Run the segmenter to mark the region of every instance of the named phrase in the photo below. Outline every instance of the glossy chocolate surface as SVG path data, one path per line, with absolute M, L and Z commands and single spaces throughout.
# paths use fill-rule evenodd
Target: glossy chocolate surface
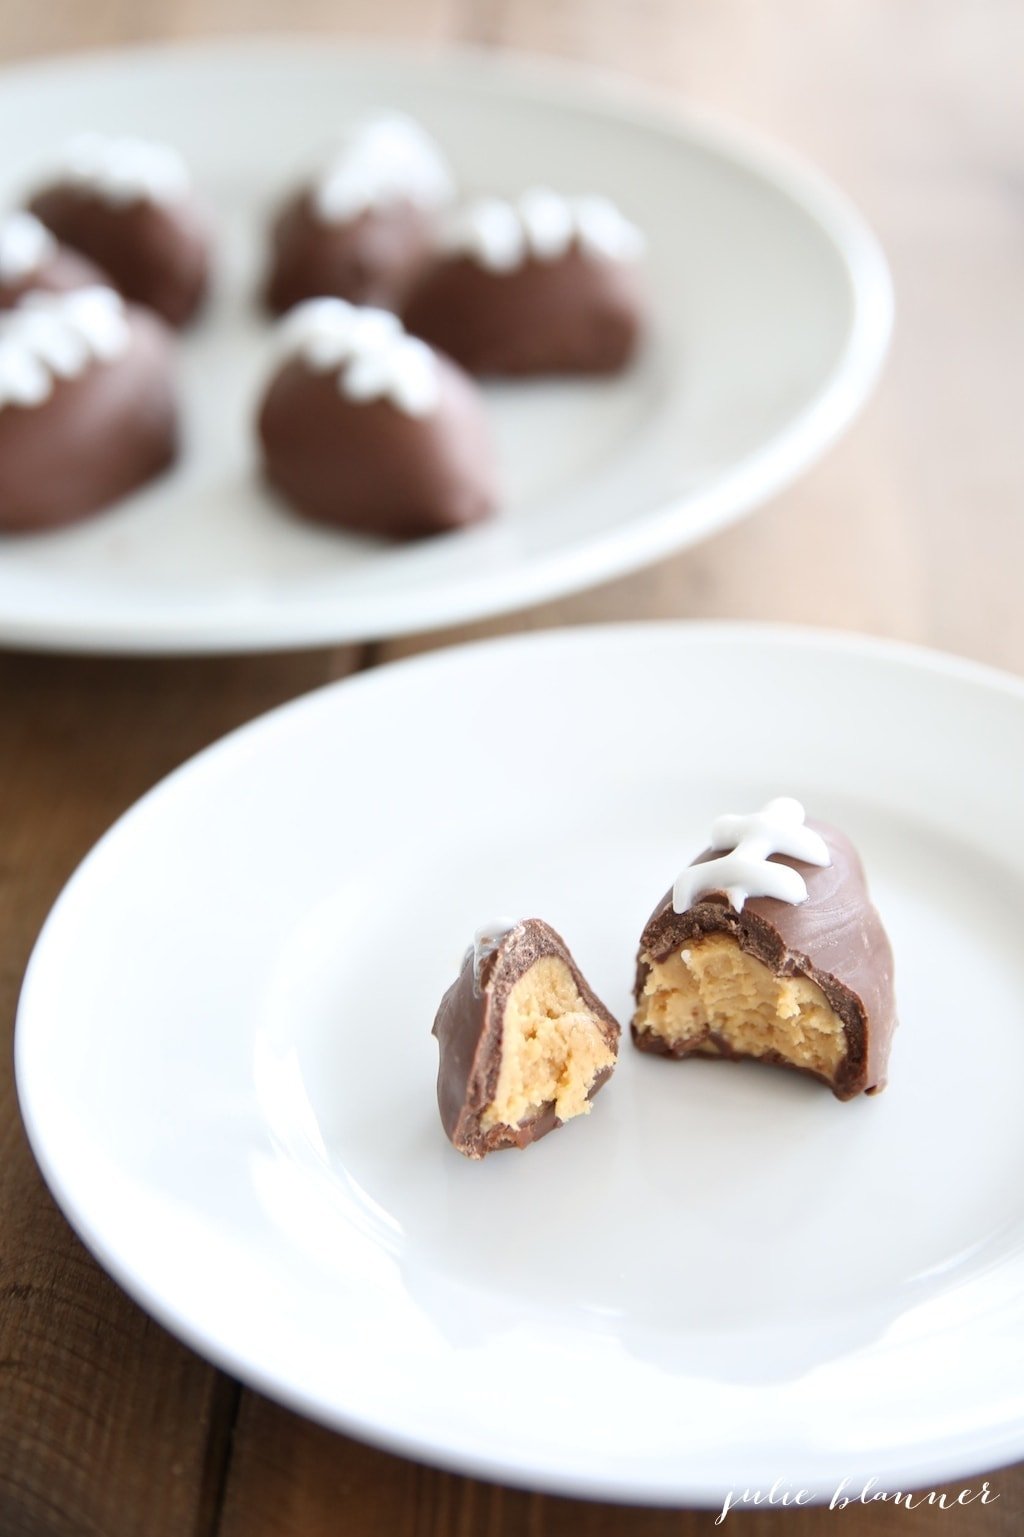
M 441 259 L 426 271 L 414 290 L 403 315 L 408 329 L 448 354 L 475 375 L 510 376 L 553 373 L 604 374 L 617 372 L 631 362 L 645 327 L 646 305 L 639 271 L 635 266 L 586 253 L 575 244 L 565 256 L 547 262 L 530 256 L 510 272 L 491 271 L 465 255 Z
M 433 216 L 406 201 L 367 211 L 348 221 L 330 222 L 316 214 L 308 188 L 297 192 L 282 210 L 272 230 L 270 267 L 265 290 L 266 306 L 279 315 L 309 297 L 336 296 L 357 304 L 399 310 L 432 245 Z
M 260 410 L 258 426 L 266 481 L 296 510 L 317 522 L 396 539 L 412 539 L 473 524 L 491 515 L 498 503 L 496 467 L 489 429 L 479 394 L 472 382 L 444 358 L 438 358 L 440 398 L 436 407 L 424 416 L 409 416 L 386 398 L 363 402 L 344 398 L 334 371 L 315 371 L 299 358 L 286 363 L 271 381 Z
M 476 1159 L 503 1147 L 526 1147 L 562 1124 L 550 1103 L 529 1121 L 516 1127 L 497 1125 L 484 1129 L 480 1119 L 495 1095 L 500 1069 L 504 1012 L 511 989 L 539 958 L 550 955 L 564 962 L 588 1010 L 594 1015 L 610 1048 L 617 1052 L 620 1027 L 587 984 L 560 935 L 541 919 L 526 919 L 512 928 L 483 959 L 477 972 L 472 950 L 468 952 L 456 981 L 443 997 L 433 1027 L 440 1053 L 437 1086 L 438 1107 L 446 1134 L 458 1150 Z M 611 1075 L 611 1068 L 597 1076 L 588 1096 L 592 1099 Z
M 141 199 L 127 204 L 114 204 L 88 190 L 62 182 L 38 192 L 28 206 L 62 243 L 73 248 L 98 265 L 126 298 L 154 310 L 173 326 L 181 327 L 194 317 L 206 294 L 209 277 L 209 243 L 205 220 L 191 198 L 169 205 Z
M 55 380 L 51 398 L 33 407 L 8 404 L 0 409 L 0 531 L 34 532 L 62 525 L 100 510 L 142 485 L 170 465 L 177 450 L 177 415 L 173 379 L 173 339 L 162 322 L 146 310 L 130 308 L 131 338 L 127 351 L 112 361 L 91 363 L 77 378 Z
M 837 829 L 809 819 L 807 823 L 825 838 L 833 863 L 825 868 L 777 855 L 772 859 L 796 869 L 806 882 L 808 900 L 796 905 L 769 898 L 751 898 L 738 914 L 723 894 L 708 893 L 680 915 L 673 912 L 671 889 L 655 909 L 641 936 L 635 995 L 639 1002 L 649 968 L 644 954 L 659 962 L 678 949 L 713 934 L 730 934 L 741 948 L 779 976 L 804 975 L 819 987 L 846 1030 L 847 1054 L 830 1086 L 841 1100 L 884 1088 L 887 1062 L 896 1019 L 891 945 L 870 898 L 860 858 L 847 837 Z M 648 1030 L 640 1032 L 632 1025 L 633 1041 L 640 1049 L 672 1056 L 700 1055 L 700 1048 L 684 1042 L 673 1047 Z M 697 864 L 718 857 L 707 849 L 692 863 Z M 715 1056 L 731 1055 L 722 1042 L 716 1042 Z

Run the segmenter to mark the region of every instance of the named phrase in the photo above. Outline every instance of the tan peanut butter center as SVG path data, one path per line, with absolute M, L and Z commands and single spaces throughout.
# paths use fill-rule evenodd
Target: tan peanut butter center
M 496 1125 L 516 1126 L 536 1115 L 545 1105 L 553 1103 L 560 1122 L 590 1111 L 589 1092 L 599 1074 L 613 1065 L 615 1058 L 593 1014 L 587 1009 L 567 965 L 556 956 L 542 956 L 523 974 L 510 990 L 504 1013 L 500 1071 L 493 1100 L 481 1116 L 481 1127 L 486 1130 Z
M 649 1031 L 673 1046 L 684 1045 L 703 1054 L 721 1054 L 720 1042 L 733 1052 L 758 1057 L 774 1052 L 796 1066 L 811 1069 L 831 1078 L 847 1052 L 844 1026 L 815 982 L 800 976 L 777 977 L 763 962 L 743 952 L 730 936 L 717 935 L 704 938 L 660 961 L 650 962 L 650 968 L 633 1022 L 639 1031 Z

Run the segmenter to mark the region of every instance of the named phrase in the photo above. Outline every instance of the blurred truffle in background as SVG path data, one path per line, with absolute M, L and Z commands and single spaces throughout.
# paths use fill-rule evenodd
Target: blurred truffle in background
M 647 303 L 639 264 L 645 248 L 644 235 L 604 197 L 566 197 L 538 187 L 513 202 L 484 197 L 457 211 L 445 227 L 439 259 L 426 270 L 411 296 L 404 315 L 409 329 L 453 357 L 472 373 L 495 376 L 558 373 L 599 374 L 618 372 L 632 360 L 646 324 Z
M 357 308 L 338 298 L 320 298 L 296 306 L 280 325 L 280 363 L 265 392 L 258 420 L 265 478 L 294 509 L 317 522 L 396 539 L 412 539 L 474 524 L 494 512 L 498 499 L 495 457 L 480 390 L 458 366 L 406 332 L 395 315 L 378 309 Z
M 271 231 L 271 254 L 265 294 L 267 308 L 279 315 L 306 298 L 334 296 L 359 304 L 398 309 L 433 247 L 437 216 L 454 198 L 455 182 L 439 147 L 413 119 L 394 112 L 359 123 L 349 133 L 323 173 L 296 190 L 282 208 Z
M 144 484 L 170 465 L 177 453 L 178 419 L 173 380 L 173 337 L 164 323 L 148 309 L 128 304 L 111 288 L 93 287 L 66 293 L 34 292 L 0 316 L 0 531 L 33 532 L 65 524 L 97 511 Z
M 211 244 L 206 219 L 193 190 L 190 172 L 183 158 L 170 146 L 136 138 L 89 134 L 79 135 L 67 144 L 53 179 L 30 198 L 30 211 L 62 242 L 98 265 L 126 298 L 153 310 L 174 327 L 184 326 L 195 316 L 208 290 Z

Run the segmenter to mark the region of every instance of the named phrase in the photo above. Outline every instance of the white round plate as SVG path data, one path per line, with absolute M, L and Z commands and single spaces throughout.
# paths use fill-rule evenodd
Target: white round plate
M 746 134 L 552 66 L 518 64 L 471 52 L 436 55 L 353 49 L 323 41 L 262 40 L 105 55 L 9 70 L 0 89 L 1 199 L 12 202 L 43 175 L 64 138 L 83 127 L 143 133 L 172 141 L 186 153 L 215 212 L 221 257 L 213 304 L 182 347 L 187 449 L 179 469 L 159 484 L 87 524 L 49 536 L 0 540 L 0 641 L 41 647 L 137 652 L 267 649 L 391 636 L 514 609 L 624 573 L 708 534 L 780 489 L 820 453 L 852 418 L 875 379 L 891 328 L 891 295 L 885 260 L 860 218 L 814 173 Z M 650 344 L 636 368 L 612 382 L 531 382 L 488 389 L 507 503 L 493 525 L 413 545 L 394 546 L 307 526 L 284 510 L 257 483 L 251 422 L 270 359 L 270 331 L 255 302 L 269 212 L 347 122 L 369 110 L 406 108 L 438 136 L 466 189 L 514 193 L 541 180 L 567 191 L 592 189 L 613 196 L 648 233 L 655 320 Z
M 22 1111 L 44 1175 L 80 1235 L 131 1294 L 188 1342 L 238 1376 L 316 1418 L 411 1455 L 517 1484 L 634 1501 L 719 1504 L 726 1491 L 784 1481 L 826 1497 L 843 1478 L 916 1488 L 1024 1455 L 1024 1120 L 1024 958 L 1019 939 L 1024 890 L 1024 683 L 964 663 L 892 645 L 754 626 L 636 626 L 542 634 L 443 652 L 315 692 L 225 739 L 165 781 L 115 826 L 75 874 L 46 924 L 27 973 L 17 1024 L 16 1065 Z M 636 941 L 647 914 L 723 809 L 745 809 L 783 791 L 845 827 L 860 847 L 895 949 L 901 1015 L 886 1093 L 842 1105 L 816 1083 L 751 1064 L 673 1063 L 638 1055 L 626 1037 L 618 1070 L 589 1115 L 525 1151 L 469 1163 L 444 1140 L 435 1106 L 434 1010 L 475 927 L 500 912 L 539 914 L 562 931 L 599 995 L 627 1021 Z

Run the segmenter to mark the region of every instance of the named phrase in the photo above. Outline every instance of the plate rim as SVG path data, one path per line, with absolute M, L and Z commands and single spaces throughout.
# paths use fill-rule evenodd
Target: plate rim
M 849 283 L 852 313 L 843 348 L 814 399 L 762 447 L 742 458 L 704 489 L 675 494 L 642 512 L 629 524 L 479 579 L 424 583 L 385 603 L 379 620 L 354 625 L 344 612 L 326 615 L 318 605 L 306 615 L 291 602 L 283 617 L 245 616 L 226 609 L 163 625 L 150 617 L 140 634 L 131 607 L 114 620 L 95 614 L 85 623 L 50 615 L 0 614 L 0 640 L 11 648 L 118 655 L 214 655 L 356 643 L 437 630 L 516 612 L 626 576 L 728 527 L 792 484 L 824 455 L 856 418 L 874 389 L 888 353 L 894 319 L 894 293 L 890 270 L 878 238 L 851 199 L 807 158 L 759 129 L 624 73 L 529 53 L 438 41 L 418 47 L 286 31 L 90 50 L 5 65 L 0 71 L 0 83 L 86 72 L 91 68 L 139 65 L 161 59 L 254 58 L 329 52 L 342 64 L 356 57 L 371 66 L 481 71 L 525 96 L 552 98 L 693 144 L 773 187 L 824 234 Z
M 323 685 L 232 730 L 171 771 L 120 815 L 78 864 L 51 908 L 32 950 L 18 1000 L 14 1041 L 15 1080 L 18 1102 L 30 1146 L 52 1196 L 81 1241 L 129 1297 L 190 1348 L 243 1383 L 311 1419 L 393 1453 L 470 1476 L 580 1498 L 712 1509 L 722 1505 L 722 1484 L 690 1473 L 655 1489 L 639 1487 L 622 1474 L 537 1474 L 485 1452 L 457 1448 L 427 1434 L 391 1430 L 379 1415 L 366 1419 L 350 1408 L 340 1411 L 294 1383 L 280 1380 L 182 1314 L 109 1245 L 103 1231 L 67 1188 L 59 1157 L 52 1157 L 47 1130 L 36 1115 L 28 1045 L 33 1027 L 35 979 L 45 962 L 46 945 L 71 887 L 87 877 L 95 858 L 125 821 L 169 792 L 201 762 L 228 751 L 297 712 L 324 710 L 340 691 L 364 690 L 397 671 L 458 669 L 466 652 L 529 651 L 552 646 L 583 650 L 594 643 L 656 645 L 661 638 L 742 647 L 757 644 L 796 654 L 835 654 L 950 679 L 1011 700 L 1024 709 L 1024 676 L 919 644 L 846 631 L 753 621 L 640 621 L 631 623 L 553 628 L 437 649 Z M 938 1444 L 911 1461 L 897 1459 L 889 1466 L 851 1467 L 853 1484 L 877 1475 L 899 1479 L 900 1487 L 925 1488 L 996 1468 L 1024 1456 L 1024 1420 L 959 1438 L 953 1447 Z

